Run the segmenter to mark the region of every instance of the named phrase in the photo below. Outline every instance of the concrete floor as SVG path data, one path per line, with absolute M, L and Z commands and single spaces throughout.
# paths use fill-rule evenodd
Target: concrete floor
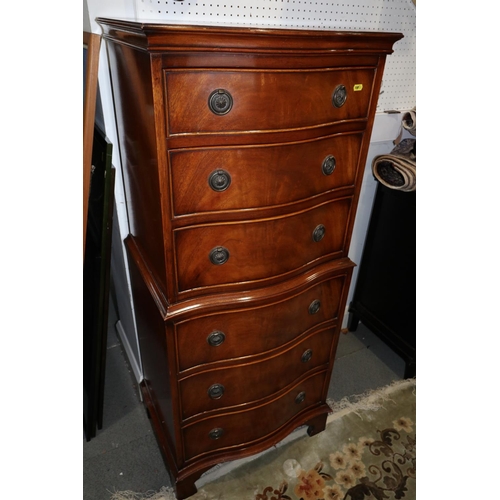
M 148 418 L 139 398 L 139 390 L 115 331 L 116 314 L 110 303 L 103 428 L 90 442 L 84 440 L 83 449 L 83 500 L 109 500 L 113 491 L 129 490 L 144 493 L 171 484 Z M 404 362 L 361 323 L 356 331 L 341 335 L 328 396 L 335 400 L 348 396 L 360 394 L 403 378 Z

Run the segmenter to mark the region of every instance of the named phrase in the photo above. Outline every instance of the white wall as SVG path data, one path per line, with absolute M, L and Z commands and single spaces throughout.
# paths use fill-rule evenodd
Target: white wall
M 101 34 L 101 27 L 94 21 L 98 17 L 112 17 L 126 19 L 134 19 L 136 14 L 135 4 L 135 0 L 84 0 L 88 7 L 88 9 L 92 32 L 95 33 Z
M 371 162 L 376 155 L 388 153 L 393 149 L 393 140 L 400 134 L 401 114 L 386 114 L 383 110 L 396 109 L 403 112 L 415 107 L 415 10 L 410 0 L 351 0 L 349 13 L 339 1 L 326 4 L 321 0 L 310 4 L 323 5 L 317 12 L 323 12 L 318 27 L 332 29 L 364 29 L 402 32 L 406 37 L 396 45 L 394 54 L 388 57 L 382 87 L 383 93 L 380 97 L 364 174 L 364 179 L 353 232 L 349 256 L 356 264 L 360 263 L 376 185 L 371 172 Z M 113 164 L 117 170 L 115 192 L 117 233 L 113 243 L 112 270 L 117 288 L 117 296 L 120 320 L 117 329 L 128 355 L 138 382 L 141 377 L 138 340 L 133 317 L 133 307 L 123 241 L 128 234 L 128 224 L 117 138 L 106 47 L 103 42 L 100 53 L 99 85 L 104 123 L 107 136 L 113 144 Z M 101 34 L 100 26 L 95 22 L 95 17 L 109 17 L 133 19 L 144 14 L 141 10 L 144 6 L 154 8 L 155 16 L 165 16 L 164 22 L 174 21 L 188 23 L 196 17 L 193 9 L 203 6 L 207 15 L 206 20 L 212 24 L 222 24 L 223 16 L 213 18 L 207 3 L 189 2 L 162 1 L 162 13 L 156 10 L 157 1 L 148 0 L 119 0 L 84 0 L 84 26 L 89 24 L 92 32 Z M 259 7 L 270 0 L 229 0 L 223 4 L 229 15 L 232 8 L 240 4 L 246 8 Z M 357 276 L 357 268 L 355 268 L 347 304 L 351 301 Z M 307 25 L 306 17 L 293 21 L 298 25 Z M 282 0 L 282 6 L 287 6 L 291 0 Z M 245 24 L 249 25 L 250 21 L 245 18 Z M 216 7 L 222 10 L 222 3 Z M 121 243 L 116 243 L 116 239 L 121 239 Z M 346 325 L 347 313 L 343 321 Z
M 120 319 L 117 325 L 117 331 L 128 357 L 138 383 L 142 378 L 142 371 L 140 359 L 140 353 L 135 322 L 126 252 L 123 242 L 129 233 L 128 222 L 120 157 L 119 152 L 107 52 L 105 43 L 101 43 L 98 74 L 100 99 L 102 110 L 103 125 L 107 136 L 113 145 L 112 162 L 116 170 L 115 191 L 115 207 L 111 264 L 111 273 L 116 294 L 117 312 Z M 84 0 L 84 12 L 87 8 L 88 20 L 91 32 L 101 34 L 101 27 L 94 21 L 98 17 L 110 17 L 133 18 L 135 13 L 133 0 Z M 84 28 L 86 17 L 84 13 Z

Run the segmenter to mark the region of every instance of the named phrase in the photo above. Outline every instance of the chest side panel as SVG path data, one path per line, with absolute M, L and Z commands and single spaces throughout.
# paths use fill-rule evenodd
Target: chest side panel
M 165 156 L 157 145 L 153 78 L 150 54 L 121 44 L 108 43 L 116 115 L 128 220 L 130 231 L 140 248 L 144 258 L 152 269 L 163 290 L 166 290 L 165 252 L 163 235 L 164 211 L 161 198 L 161 183 L 158 170 L 159 160 L 158 154 Z

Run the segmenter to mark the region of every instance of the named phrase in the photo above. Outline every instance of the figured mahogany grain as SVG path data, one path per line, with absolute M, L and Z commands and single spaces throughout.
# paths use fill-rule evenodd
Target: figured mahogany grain
M 293 345 L 272 353 L 263 359 L 245 359 L 239 364 L 232 364 L 228 366 L 222 366 L 190 376 L 180 381 L 180 391 L 184 419 L 200 414 L 237 406 L 241 407 L 270 396 L 284 389 L 306 373 L 320 366 L 328 368 L 331 346 L 336 332 L 332 327 L 313 334 Z M 224 387 L 223 395 L 214 400 L 209 396 L 208 391 L 215 383 Z M 312 353 L 309 361 L 302 361 L 301 357 L 308 349 Z M 257 337 L 259 332 L 248 331 L 250 336 Z
M 318 325 L 338 319 L 340 303 L 346 276 L 342 275 L 310 287 L 304 291 L 296 293 L 278 301 L 270 299 L 261 307 L 243 307 L 235 311 L 222 311 L 218 314 L 204 315 L 176 324 L 175 328 L 179 358 L 179 370 L 184 371 L 198 367 L 207 367 L 222 361 L 226 362 L 244 357 L 261 355 L 295 340 Z M 223 332 L 225 337 L 223 343 L 214 347 L 208 343 L 208 336 L 215 331 Z M 314 300 L 319 300 L 321 305 L 317 313 L 313 315 L 309 313 L 309 307 Z
M 161 194 L 162 188 L 158 174 L 158 151 L 155 130 L 153 89 L 151 85 L 152 74 L 150 57 L 146 54 L 123 45 L 113 45 L 109 55 L 111 68 L 120 151 L 123 164 L 123 179 L 130 232 L 134 235 L 144 252 L 150 266 L 154 271 L 163 288 L 166 289 L 166 273 L 163 239 L 163 220 Z
M 174 231 L 178 287 L 179 291 L 225 284 L 235 289 L 243 289 L 251 283 L 294 272 L 313 262 L 342 256 L 345 252 L 346 230 L 352 198 L 331 201 L 313 209 L 279 218 L 231 223 L 194 226 Z M 212 249 L 221 247 L 226 248 L 230 255 L 226 263 L 219 265 L 212 264 L 209 257 Z M 313 232 L 319 224 L 325 226 L 325 236 L 320 242 L 313 241 Z
M 210 467 L 220 462 L 259 453 L 280 441 L 297 426 L 307 424 L 311 435 L 323 430 L 329 409 L 326 398 L 354 263 L 347 258 L 385 60 L 402 34 L 366 32 L 170 25 L 99 18 L 109 54 L 130 233 L 126 240 L 144 377 L 141 387 L 158 443 L 173 477 L 178 499 L 183 499 L 197 491 L 194 482 Z M 216 89 L 226 89 L 234 100 L 229 113 L 219 116 L 208 108 L 209 95 Z M 231 185 L 224 192 L 214 192 L 206 181 L 215 169 L 228 171 L 231 177 Z M 209 262 L 212 248 L 227 247 L 230 260 L 219 266 Z M 336 86 L 345 85 L 348 100 L 339 108 L 331 103 Z M 330 154 L 336 156 L 336 169 L 332 175 L 321 173 L 321 162 Z M 225 341 L 217 348 L 206 343 L 209 334 L 218 329 L 225 331 Z M 221 382 L 226 389 L 220 399 L 209 399 L 207 388 Z M 324 239 L 314 242 L 312 235 L 318 224 L 325 227 Z M 317 298 L 322 305 L 316 315 L 304 311 Z M 314 354 L 308 364 L 296 359 L 309 348 Z
M 211 416 L 199 422 L 186 426 L 183 430 L 186 460 L 190 459 L 213 450 L 221 450 L 236 445 L 247 446 L 277 430 L 301 412 L 322 402 L 323 383 L 326 376 L 326 371 L 313 374 L 293 387 L 285 394 L 273 401 L 261 406 L 257 406 L 247 409 L 224 412 L 219 415 Z M 223 435 L 215 441 L 209 437 L 209 432 L 215 428 L 223 429 Z M 306 394 L 303 402 L 296 404 L 296 398 L 302 391 Z
M 337 188 L 353 186 L 358 164 L 362 133 L 353 133 L 334 136 L 296 143 L 289 143 L 263 146 L 259 145 L 240 147 L 183 149 L 170 151 L 170 166 L 174 216 L 226 210 L 242 210 L 261 207 L 270 207 L 306 199 Z M 230 178 L 230 185 L 223 191 L 217 191 L 210 187 L 209 182 L 210 175 L 217 170 L 224 170 Z M 334 156 L 336 161 L 335 171 L 327 176 L 322 169 L 323 162 L 329 156 Z
M 275 71 L 195 71 L 167 72 L 165 77 L 168 100 L 167 109 L 169 134 L 228 133 L 288 129 L 309 127 L 351 119 L 366 118 L 370 101 L 374 74 L 374 69 L 332 70 L 328 69 L 293 71 L 287 72 L 283 70 Z M 224 89 L 230 93 L 234 102 L 232 108 L 227 114 L 220 116 L 213 113 L 206 104 L 211 93 L 218 89 Z M 347 100 L 342 107 L 332 106 L 332 97 L 338 85 L 344 85 L 347 89 Z M 362 91 L 353 91 L 355 85 L 362 86 Z M 186 87 L 190 89 L 188 97 L 185 92 Z

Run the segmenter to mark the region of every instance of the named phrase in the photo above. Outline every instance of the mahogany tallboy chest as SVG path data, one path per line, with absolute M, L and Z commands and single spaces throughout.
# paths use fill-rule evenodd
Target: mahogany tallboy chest
M 260 452 L 277 443 L 298 426 L 307 425 L 310 436 L 324 429 L 329 408 L 326 399 L 353 267 L 347 256 L 386 56 L 402 34 L 392 33 L 248 28 L 151 24 L 99 18 L 108 47 L 130 231 L 126 241 L 143 370 L 142 395 L 179 499 L 196 493 L 195 480 L 215 464 Z

